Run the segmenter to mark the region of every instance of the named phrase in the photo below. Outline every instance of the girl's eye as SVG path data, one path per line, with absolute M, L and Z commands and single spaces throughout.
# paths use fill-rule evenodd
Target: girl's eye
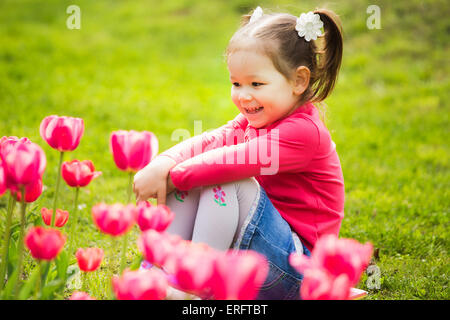
M 263 85 L 263 83 L 256 82 L 252 82 L 252 86 L 258 87 L 259 86 Z
M 238 87 L 240 86 L 239 83 L 235 82 L 234 81 L 233 86 Z

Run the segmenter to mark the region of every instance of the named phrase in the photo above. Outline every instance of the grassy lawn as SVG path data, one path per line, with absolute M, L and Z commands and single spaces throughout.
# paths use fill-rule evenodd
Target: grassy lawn
M 177 128 L 187 129 L 194 134 L 194 120 L 202 120 L 203 131 L 218 127 L 236 115 L 237 111 L 230 98 L 230 84 L 223 54 L 228 41 L 239 25 L 240 15 L 258 6 L 298 14 L 312 10 L 325 2 L 303 1 L 208 1 L 204 0 L 188 1 L 120 1 L 1 0 L 0 8 L 0 135 L 26 136 L 44 148 L 48 162 L 44 178 L 45 189 L 40 199 L 31 206 L 28 214 L 29 224 L 40 223 L 40 207 L 52 207 L 58 155 L 39 136 L 39 124 L 44 117 L 51 114 L 76 116 L 85 119 L 86 130 L 79 147 L 64 159 L 91 159 L 103 175 L 81 191 L 79 200 L 82 206 L 77 247 L 100 246 L 111 256 L 111 239 L 99 233 L 92 222 L 90 208 L 98 202 L 126 202 L 127 175 L 116 168 L 109 150 L 110 131 L 121 129 L 150 130 L 158 136 L 161 151 L 173 145 L 171 134 Z M 449 64 L 450 22 L 444 15 L 450 11 L 449 1 L 368 1 L 344 0 L 327 6 L 340 15 L 344 28 L 344 58 L 337 86 L 327 102 L 326 123 L 336 144 L 344 173 L 346 188 L 346 208 L 340 236 L 354 238 L 362 242 L 370 241 L 380 252 L 375 262 L 381 271 L 381 289 L 368 290 L 365 275 L 358 287 L 369 291 L 368 299 L 449 299 L 449 145 L 447 140 L 449 127 Z M 103 262 L 103 269 L 91 277 L 91 295 L 104 298 L 105 279 L 111 265 Z M 75 2 L 81 9 L 81 30 L 68 30 L 66 8 Z M 381 29 L 368 30 L 366 8 L 373 3 L 381 8 Z M 63 184 L 58 206 L 71 211 L 73 191 Z M 3 233 L 7 196 L 0 199 L 0 232 Z M 131 261 L 138 251 L 134 242 L 128 256 Z M 32 264 L 32 257 L 26 257 L 26 271 Z M 132 239 L 139 234 L 135 228 Z

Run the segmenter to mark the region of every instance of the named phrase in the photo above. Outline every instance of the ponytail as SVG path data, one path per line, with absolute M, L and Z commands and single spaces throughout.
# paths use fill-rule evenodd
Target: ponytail
M 324 25 L 324 29 L 325 33 L 321 43 L 319 42 L 320 47 L 315 50 L 317 56 L 316 67 L 313 71 L 311 82 L 312 88 L 313 86 L 312 100 L 318 102 L 323 101 L 330 94 L 334 87 L 336 82 L 342 59 L 343 51 L 343 47 L 342 26 L 339 17 L 332 11 L 325 9 L 319 9 L 313 12 L 319 14 L 320 18 Z

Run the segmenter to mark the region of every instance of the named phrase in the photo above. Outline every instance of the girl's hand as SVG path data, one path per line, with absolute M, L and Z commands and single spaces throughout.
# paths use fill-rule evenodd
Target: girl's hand
M 168 191 L 175 188 L 170 178 L 169 171 L 177 164 L 174 160 L 165 156 L 161 156 L 154 159 L 145 167 L 138 172 L 134 177 L 133 192 L 135 193 L 137 202 L 146 200 L 149 198 L 157 198 L 157 204 L 165 204 Z

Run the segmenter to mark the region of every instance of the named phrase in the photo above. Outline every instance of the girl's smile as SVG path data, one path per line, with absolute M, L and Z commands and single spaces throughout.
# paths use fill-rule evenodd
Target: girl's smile
M 294 87 L 293 82 L 289 81 L 279 72 L 275 68 L 271 60 L 265 55 L 249 50 L 242 49 L 235 52 L 228 57 L 228 67 L 232 84 L 231 96 L 234 103 L 249 122 L 252 127 L 259 128 L 264 127 L 288 115 L 297 107 L 299 99 L 299 95 L 294 92 Z

